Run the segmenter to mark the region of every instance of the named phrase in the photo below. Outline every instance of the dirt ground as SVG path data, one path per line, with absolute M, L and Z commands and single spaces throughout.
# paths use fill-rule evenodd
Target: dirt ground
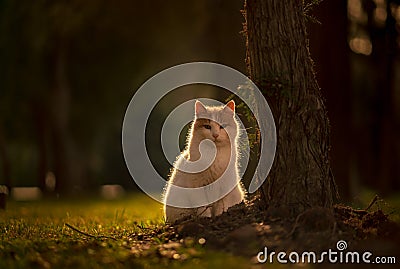
M 346 244 L 346 251 L 372 252 L 374 256 L 396 256 L 399 260 L 400 246 L 400 228 L 398 224 L 390 220 L 387 215 L 381 209 L 369 210 L 357 210 L 345 205 L 335 204 L 333 211 L 323 208 L 312 208 L 293 219 L 288 219 L 275 213 L 271 214 L 262 210 L 256 197 L 249 201 L 231 208 L 222 215 L 213 219 L 209 218 L 201 218 L 194 220 L 187 220 L 172 226 L 171 231 L 180 238 L 204 238 L 207 248 L 214 248 L 247 257 L 257 263 L 256 255 L 267 246 L 268 252 L 275 251 L 296 252 L 309 251 L 320 253 L 329 249 L 337 251 L 337 241 L 344 240 Z M 347 264 L 345 268 L 364 268 L 365 264 Z M 335 265 L 324 263 L 322 268 L 328 268 Z M 386 264 L 385 269 L 394 266 Z

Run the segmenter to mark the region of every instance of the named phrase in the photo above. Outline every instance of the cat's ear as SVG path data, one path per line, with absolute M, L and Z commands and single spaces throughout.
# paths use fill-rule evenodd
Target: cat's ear
M 230 113 L 230 114 L 234 114 L 235 110 L 235 104 L 234 100 L 232 100 L 228 102 L 224 107 L 224 111 Z
M 206 111 L 207 111 L 205 106 L 198 100 L 196 100 L 195 105 L 195 115 L 200 115 L 198 114 L 206 113 Z

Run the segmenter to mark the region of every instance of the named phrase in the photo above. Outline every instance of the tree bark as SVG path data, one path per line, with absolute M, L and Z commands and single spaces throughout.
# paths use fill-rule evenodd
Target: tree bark
M 270 213 L 279 212 L 289 217 L 293 217 L 312 207 L 319 206 L 331 208 L 337 192 L 329 164 L 329 124 L 326 111 L 313 69 L 313 63 L 310 57 L 308 48 L 303 1 L 299 0 L 246 0 L 244 8 L 247 53 L 246 62 L 250 78 L 259 86 L 266 98 L 272 110 L 277 128 L 277 148 L 274 164 L 270 172 L 268 180 L 262 185 L 263 202 Z

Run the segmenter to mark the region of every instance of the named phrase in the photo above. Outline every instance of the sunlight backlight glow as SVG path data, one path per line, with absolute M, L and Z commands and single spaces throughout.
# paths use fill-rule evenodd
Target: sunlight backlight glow
M 348 16 L 350 20 L 355 21 L 356 21 L 362 24 L 366 24 L 368 20 L 367 15 L 363 10 L 361 0 L 349 0 L 348 3 Z
M 369 55 L 372 53 L 372 45 L 370 39 L 367 37 L 355 37 L 350 40 L 349 44 L 352 51 L 358 54 Z

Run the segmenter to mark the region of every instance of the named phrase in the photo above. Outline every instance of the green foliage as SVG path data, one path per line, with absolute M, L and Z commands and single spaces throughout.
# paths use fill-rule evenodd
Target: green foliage
M 290 98 L 292 91 L 292 87 L 288 77 L 291 77 L 286 73 L 282 73 L 280 74 L 270 74 L 267 76 L 261 78 L 257 82 L 259 89 L 266 98 L 271 97 Z M 260 141 L 260 129 L 257 123 L 255 116 L 247 105 L 242 99 L 238 99 L 236 103 L 237 113 L 250 127 L 246 129 L 247 134 L 249 139 L 249 143 L 252 150 L 257 150 L 256 148 Z M 248 83 L 244 85 L 239 85 L 238 90 L 244 98 L 246 100 L 252 105 L 255 105 L 256 103 L 253 87 L 251 83 Z M 235 94 L 231 94 L 225 101 L 228 101 L 235 98 Z M 258 111 L 253 111 L 258 115 Z
M 259 127 L 257 123 L 256 119 L 250 109 L 247 105 L 241 98 L 236 101 L 236 113 L 249 127 L 246 128 L 246 130 L 241 130 L 246 132 L 249 140 L 249 145 L 252 150 L 255 146 L 259 141 Z M 248 100 L 251 104 L 255 104 L 255 98 L 250 84 L 246 85 L 240 85 L 238 90 L 241 91 L 246 100 Z M 230 100 L 234 99 L 235 95 L 231 94 L 225 101 L 227 102 Z M 239 145 L 240 147 L 245 145 Z
M 292 86 L 290 81 L 289 80 L 290 74 L 286 73 L 281 73 L 283 74 L 268 74 L 267 76 L 260 78 L 260 82 L 259 82 L 261 89 L 262 92 L 265 96 L 270 97 L 272 96 L 277 97 L 290 98 L 292 90 Z

